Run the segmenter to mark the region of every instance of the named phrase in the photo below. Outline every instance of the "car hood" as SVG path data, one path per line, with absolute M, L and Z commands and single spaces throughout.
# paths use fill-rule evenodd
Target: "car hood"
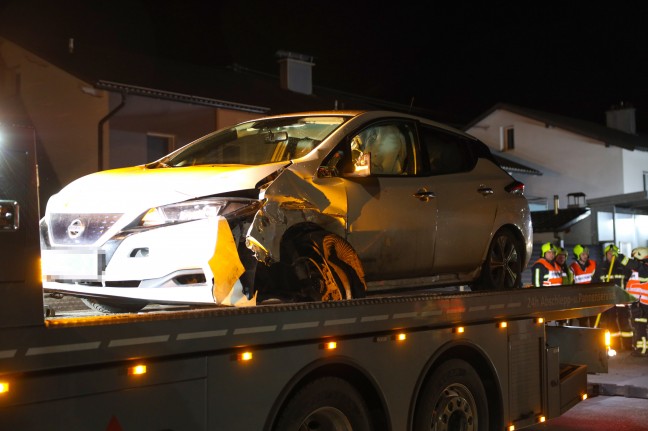
M 150 169 L 143 166 L 138 166 L 104 171 L 91 174 L 75 180 L 50 199 L 47 208 L 47 212 L 66 213 L 116 213 L 139 212 L 152 207 L 183 201 L 199 197 L 240 190 L 251 189 L 263 178 L 286 166 L 286 162 L 257 166 L 197 166 L 177 168 L 160 168 Z

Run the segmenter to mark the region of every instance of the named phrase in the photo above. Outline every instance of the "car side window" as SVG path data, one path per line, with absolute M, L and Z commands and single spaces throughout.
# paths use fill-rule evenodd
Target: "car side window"
M 351 145 L 352 159 L 355 173 L 359 173 L 371 166 L 371 175 L 415 175 L 417 171 L 417 154 L 415 146 L 415 137 L 414 128 L 411 123 L 393 121 L 395 122 L 383 122 L 369 126 L 353 136 L 350 141 Z
M 429 164 L 429 172 L 434 175 L 449 174 L 468 171 L 474 168 L 477 158 L 474 152 L 468 138 L 439 129 L 426 126 L 422 126 L 420 131 L 421 135 L 422 146 L 425 150 L 426 154 L 426 158 Z

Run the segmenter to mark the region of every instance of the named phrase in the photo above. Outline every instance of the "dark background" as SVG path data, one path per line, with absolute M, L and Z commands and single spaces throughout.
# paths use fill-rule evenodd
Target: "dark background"
M 597 122 L 605 123 L 605 110 L 622 102 L 635 107 L 639 131 L 648 130 L 648 2 L 620 2 L 597 5 L 590 2 L 522 2 L 518 1 L 444 2 L 428 1 L 387 3 L 339 1 L 178 1 L 130 0 L 94 1 L 64 0 L 0 0 L 0 32 L 21 32 L 35 42 L 66 45 L 71 36 L 77 46 L 104 50 L 118 61 L 120 52 L 163 57 L 179 62 L 218 67 L 235 63 L 262 72 L 278 74 L 276 51 L 285 50 L 314 56 L 313 84 L 428 109 L 458 123 L 466 123 L 496 103 L 504 102 Z

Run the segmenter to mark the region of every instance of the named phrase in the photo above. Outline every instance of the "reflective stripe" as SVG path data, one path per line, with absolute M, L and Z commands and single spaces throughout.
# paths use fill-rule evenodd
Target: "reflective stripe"
M 542 286 L 555 286 L 562 285 L 563 281 L 562 273 L 562 269 L 554 262 L 551 263 L 545 259 L 542 258 L 535 262 L 536 264 L 540 264 L 547 269 L 547 274 L 544 275 L 543 280 L 539 280 L 540 271 L 538 270 L 534 271 L 535 281 L 534 285 L 540 286 L 540 281 L 542 281 Z
M 596 265 L 595 261 L 588 260 L 585 268 L 582 268 L 579 262 L 572 262 L 570 266 L 571 271 L 574 275 L 574 284 L 582 284 L 591 283 L 594 273 L 596 269 Z
M 626 285 L 626 291 L 636 297 L 643 305 L 648 305 L 648 278 L 639 277 L 638 271 L 633 270 L 629 279 Z

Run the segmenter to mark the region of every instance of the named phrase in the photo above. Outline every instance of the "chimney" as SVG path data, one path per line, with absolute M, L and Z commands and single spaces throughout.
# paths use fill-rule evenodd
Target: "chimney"
M 286 89 L 291 91 L 308 95 L 312 95 L 312 69 L 314 65 L 312 56 L 280 50 L 276 54 L 279 59 L 280 69 L 280 83 L 282 89 Z
M 607 127 L 615 129 L 632 134 L 636 134 L 635 108 L 630 104 L 621 101 L 619 104 L 611 107 L 606 112 L 606 123 Z

